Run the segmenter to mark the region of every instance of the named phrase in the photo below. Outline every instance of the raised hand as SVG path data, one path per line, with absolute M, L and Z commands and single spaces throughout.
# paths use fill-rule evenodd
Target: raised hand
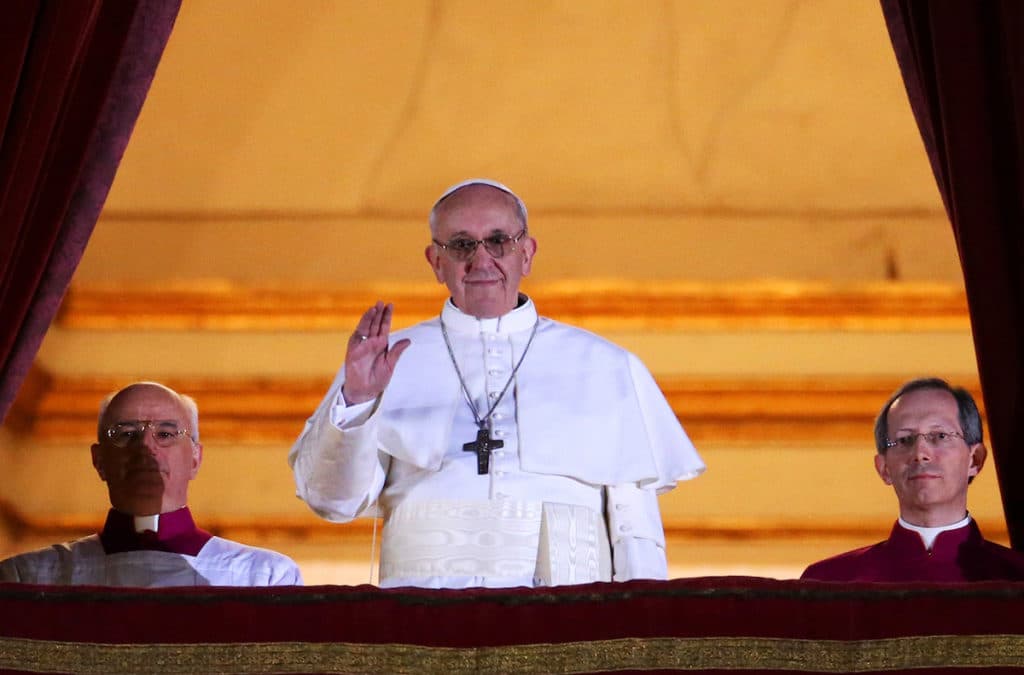
M 389 348 L 389 338 L 393 306 L 379 301 L 364 313 L 348 342 L 345 360 L 345 382 L 342 389 L 343 396 L 347 404 L 352 405 L 374 399 L 381 394 L 389 383 L 398 360 L 402 353 L 412 342 L 407 339 L 400 340 Z

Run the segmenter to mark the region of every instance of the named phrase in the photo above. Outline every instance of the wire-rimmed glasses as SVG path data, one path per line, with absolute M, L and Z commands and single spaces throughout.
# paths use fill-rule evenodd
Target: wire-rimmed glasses
M 105 429 L 105 435 L 112 445 L 121 448 L 126 448 L 142 440 L 148 428 L 152 431 L 152 437 L 155 445 L 162 448 L 171 446 L 180 438 L 186 436 L 189 432 L 188 428 L 180 427 L 176 422 L 167 420 L 131 420 L 117 423 Z
M 890 439 L 886 441 L 886 449 L 897 448 L 904 450 L 912 449 L 916 445 L 918 438 L 923 438 L 931 448 L 941 448 L 950 447 L 955 444 L 957 439 L 966 440 L 962 434 L 958 432 L 952 431 L 934 430 L 936 431 L 900 434 L 894 439 Z
M 515 250 L 516 245 L 527 232 L 525 226 L 519 233 L 513 236 L 501 232 L 490 235 L 482 239 L 474 239 L 464 236 L 456 236 L 445 243 L 432 238 L 433 243 L 445 251 L 452 260 L 459 262 L 464 262 L 472 258 L 478 247 L 482 245 L 489 255 L 497 259 L 502 258 Z

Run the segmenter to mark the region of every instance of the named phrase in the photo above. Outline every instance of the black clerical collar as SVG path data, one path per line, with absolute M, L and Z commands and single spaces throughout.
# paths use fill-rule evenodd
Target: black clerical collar
M 142 550 L 152 550 L 191 555 L 196 556 L 212 535 L 196 526 L 187 506 L 174 511 L 160 514 L 154 523 L 148 518 L 137 518 L 133 516 L 110 508 L 104 527 L 99 536 L 105 552 L 111 554 Z M 141 532 L 136 529 L 136 521 L 142 526 L 156 525 L 156 531 L 145 529 Z

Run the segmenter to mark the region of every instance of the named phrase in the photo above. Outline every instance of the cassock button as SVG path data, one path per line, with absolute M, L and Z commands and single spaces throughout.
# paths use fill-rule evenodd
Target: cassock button
M 630 524 L 626 523 L 621 525 L 620 525 L 619 529 L 620 531 L 625 533 L 630 532 L 632 528 Z

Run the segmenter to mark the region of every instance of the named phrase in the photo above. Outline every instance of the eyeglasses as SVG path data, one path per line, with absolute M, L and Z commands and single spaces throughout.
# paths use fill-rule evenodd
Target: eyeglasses
M 966 440 L 962 434 L 958 432 L 948 431 L 932 431 L 900 435 L 894 440 L 886 440 L 886 449 L 898 447 L 898 448 L 908 450 L 913 448 L 916 444 L 918 438 L 924 438 L 928 445 L 934 448 L 945 448 L 953 446 L 956 443 L 957 439 Z
M 483 245 L 484 249 L 494 258 L 501 258 L 514 251 L 517 243 L 527 233 L 525 227 L 515 237 L 504 233 L 496 233 L 479 240 L 461 236 L 453 238 L 444 243 L 432 238 L 433 243 L 443 249 L 452 260 L 459 262 L 464 262 L 472 258 L 476 251 L 478 246 Z
M 141 441 L 147 429 L 152 429 L 153 443 L 160 448 L 169 447 L 179 439 L 189 433 L 188 428 L 179 428 L 175 422 L 171 421 L 136 420 L 118 423 L 106 429 L 106 436 L 113 445 L 120 448 L 125 448 Z

